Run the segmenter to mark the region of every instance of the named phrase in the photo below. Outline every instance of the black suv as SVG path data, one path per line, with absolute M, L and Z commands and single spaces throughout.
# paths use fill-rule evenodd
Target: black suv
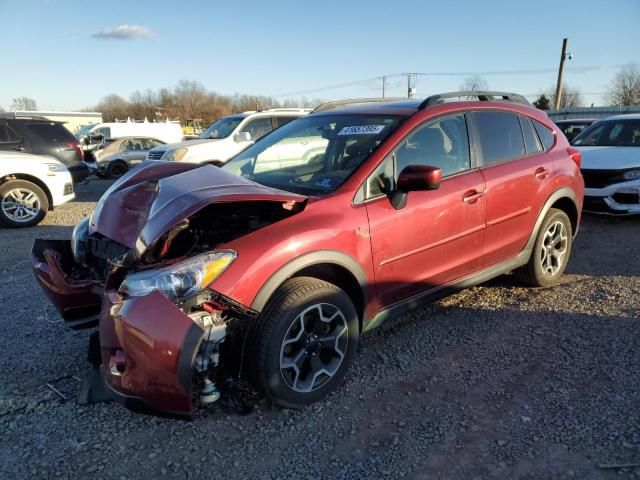
M 89 169 L 83 161 L 83 152 L 78 141 L 69 130 L 64 127 L 62 123 L 51 121 L 42 117 L 17 117 L 13 114 L 0 116 L 0 151 L 16 151 L 34 154 L 49 155 L 66 165 L 72 176 L 74 183 L 78 183 L 86 179 L 90 173 Z

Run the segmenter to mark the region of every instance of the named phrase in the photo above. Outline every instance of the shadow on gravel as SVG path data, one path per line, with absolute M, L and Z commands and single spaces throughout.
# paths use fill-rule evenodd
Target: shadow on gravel
M 97 202 L 102 195 L 115 181 L 110 179 L 101 179 L 101 178 L 91 176 L 87 184 L 76 185 L 74 188 L 76 196 L 70 203 L 81 202 Z

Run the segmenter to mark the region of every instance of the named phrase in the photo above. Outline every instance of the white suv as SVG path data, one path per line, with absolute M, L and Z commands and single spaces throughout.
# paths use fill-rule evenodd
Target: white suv
M 256 112 L 252 111 L 229 115 L 218 120 L 208 127 L 198 138 L 183 142 L 164 145 L 154 148 L 148 152 L 146 160 L 180 161 L 221 165 L 242 151 L 256 140 L 277 128 L 293 120 L 309 113 L 312 109 L 292 108 L 281 108 Z
M 67 202 L 74 198 L 72 177 L 65 165 L 52 157 L 43 155 L 36 155 L 14 152 L 0 152 L 0 223 L 10 227 L 28 227 L 38 224 L 53 207 Z

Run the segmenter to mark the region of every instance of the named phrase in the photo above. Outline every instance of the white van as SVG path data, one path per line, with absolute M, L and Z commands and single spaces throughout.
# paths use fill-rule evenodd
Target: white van
M 174 144 L 158 146 L 149 151 L 146 160 L 180 161 L 221 165 L 242 151 L 254 141 L 286 123 L 309 113 L 312 109 L 296 108 L 278 108 L 258 112 L 252 111 L 229 115 L 218 120 L 208 127 L 198 138 Z
M 149 137 L 157 139 L 167 143 L 171 143 L 180 142 L 183 137 L 182 129 L 178 123 L 170 122 L 149 122 L 145 120 L 144 122 L 134 122 L 130 120 L 126 122 L 101 123 L 93 126 L 88 130 L 88 135 L 102 135 L 106 141 L 127 137 Z

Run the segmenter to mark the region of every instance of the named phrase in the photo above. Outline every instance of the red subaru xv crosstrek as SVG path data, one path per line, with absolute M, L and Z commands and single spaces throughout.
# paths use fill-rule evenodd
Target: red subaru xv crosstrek
M 98 327 L 99 334 L 92 337 L 89 359 L 96 368 L 80 394 L 86 401 L 113 397 L 132 407 L 145 407 L 162 413 L 189 414 L 196 403 L 214 403 L 230 382 L 247 379 L 277 405 L 297 408 L 321 399 L 339 385 L 353 359 L 361 334 L 404 310 L 508 272 L 534 286 L 555 285 L 566 267 L 580 220 L 584 188 L 580 170 L 580 156 L 542 111 L 532 108 L 522 96 L 500 92 L 454 92 L 422 100 L 386 101 L 362 100 L 327 104 L 261 138 L 223 167 L 175 162 L 148 162 L 119 179 L 102 197 L 91 215 L 77 224 L 71 240 L 36 240 L 31 254 L 37 279 L 71 328 Z

